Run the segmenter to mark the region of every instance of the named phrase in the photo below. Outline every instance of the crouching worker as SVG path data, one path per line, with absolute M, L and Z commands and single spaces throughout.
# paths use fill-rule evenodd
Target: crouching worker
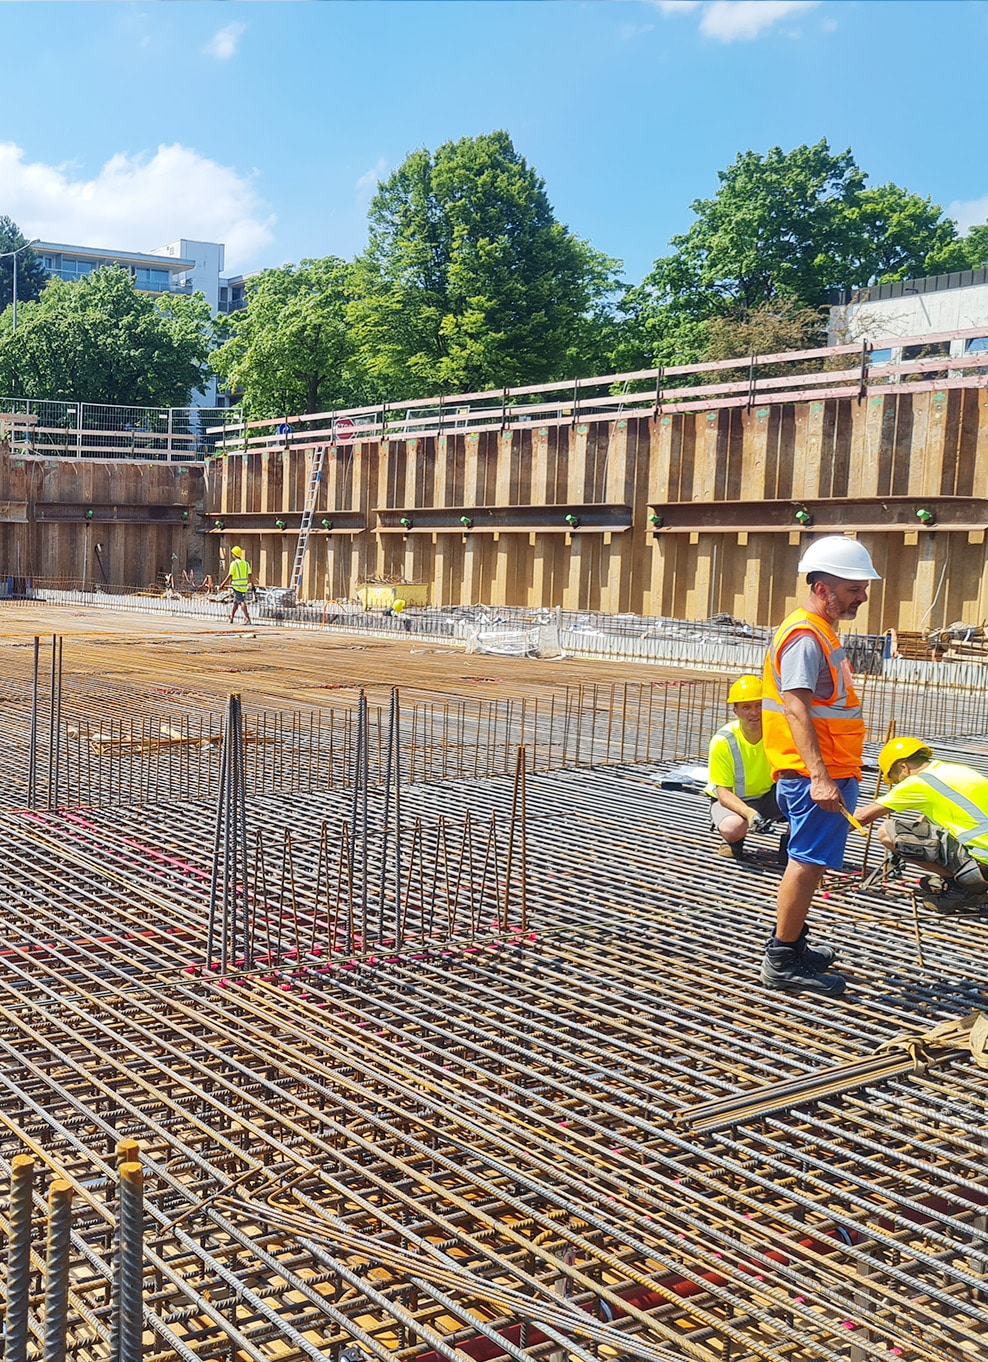
M 938 878 L 922 878 L 925 905 L 938 912 L 988 906 L 988 778 L 967 765 L 936 760 L 930 747 L 920 740 L 906 737 L 890 740 L 879 753 L 879 766 L 890 788 L 878 801 L 857 812 L 858 821 L 866 825 L 880 818 L 886 819 L 876 828 L 879 839 L 888 851 Z
M 705 791 L 711 798 L 711 826 L 719 833 L 725 844 L 718 853 L 739 860 L 744 859 L 744 839 L 749 831 L 763 832 L 783 817 L 777 805 L 773 779 L 763 745 L 762 722 L 762 679 L 754 674 L 737 678 L 729 690 L 728 701 L 733 707 L 735 719 L 721 727 L 710 741 L 708 756 L 709 781 Z M 780 844 L 780 862 L 785 860 L 786 833 Z

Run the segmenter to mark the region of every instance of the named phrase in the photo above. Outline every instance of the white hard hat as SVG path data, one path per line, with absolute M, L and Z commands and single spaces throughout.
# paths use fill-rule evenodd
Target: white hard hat
M 842 535 L 831 535 L 815 540 L 808 546 L 798 565 L 798 572 L 805 573 L 823 572 L 846 580 L 880 580 L 880 576 L 875 569 L 867 549 L 857 541 Z

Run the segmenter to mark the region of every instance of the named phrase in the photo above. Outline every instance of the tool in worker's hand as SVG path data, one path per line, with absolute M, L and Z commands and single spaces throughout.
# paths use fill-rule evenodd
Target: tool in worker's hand
M 867 835 L 865 827 L 852 815 L 845 805 L 841 802 L 840 807 L 840 811 L 851 826 L 864 835 Z

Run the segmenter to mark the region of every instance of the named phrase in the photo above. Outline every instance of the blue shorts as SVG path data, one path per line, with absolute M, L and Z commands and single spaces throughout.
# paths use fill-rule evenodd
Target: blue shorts
M 785 777 L 776 781 L 777 804 L 790 825 L 789 858 L 801 863 L 836 869 L 842 869 L 848 833 L 850 825 L 842 814 L 822 810 L 811 798 L 809 777 Z M 850 776 L 835 782 L 842 793 L 845 806 L 853 812 L 858 801 L 859 781 Z

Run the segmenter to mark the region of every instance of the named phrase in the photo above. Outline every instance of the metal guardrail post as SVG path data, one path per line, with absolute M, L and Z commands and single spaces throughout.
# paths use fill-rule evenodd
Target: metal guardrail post
M 119 1168 L 118 1247 L 114 1310 L 117 1325 L 114 1335 L 118 1347 L 117 1362 L 140 1362 L 143 1350 L 143 1222 L 144 1218 L 143 1195 L 144 1182 L 142 1165 L 135 1161 L 122 1163 Z
M 70 1240 L 71 1234 L 72 1184 L 60 1179 L 53 1182 L 50 1188 L 48 1202 L 49 1209 L 46 1266 L 44 1343 L 44 1362 L 65 1362 L 67 1342 Z
M 27 1362 L 28 1324 L 30 1293 L 32 1214 L 33 1185 L 35 1162 L 33 1156 L 21 1154 L 13 1157 L 10 1196 L 10 1233 L 7 1256 L 7 1316 L 4 1331 L 4 1362 Z

